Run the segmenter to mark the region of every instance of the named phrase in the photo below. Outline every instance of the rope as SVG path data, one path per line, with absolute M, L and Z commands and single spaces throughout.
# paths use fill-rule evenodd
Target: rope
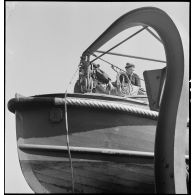
M 143 108 L 137 107 L 135 107 L 135 103 L 127 102 L 129 103 L 119 103 L 111 101 L 99 100 L 101 99 L 96 100 L 90 99 L 78 98 L 68 97 L 66 100 L 68 105 L 81 106 L 90 107 L 92 108 L 105 109 L 113 111 L 125 112 L 129 114 L 133 114 L 138 116 L 155 120 L 157 120 L 158 116 L 158 112 L 149 110 Z M 55 98 L 55 104 L 58 105 L 64 104 L 64 100 L 61 98 Z
M 126 73 L 127 72 L 117 66 L 107 61 L 102 58 L 99 58 L 99 60 L 103 61 L 108 64 L 112 66 L 111 67 L 114 71 L 118 73 L 114 68 L 116 68 L 121 71 Z M 92 55 L 95 57 L 96 57 L 98 56 L 93 53 Z M 140 78 L 140 80 L 144 81 L 144 79 Z
M 75 184 L 74 179 L 74 171 L 72 161 L 70 149 L 69 144 L 70 146 L 69 141 L 68 127 L 67 112 L 67 107 L 66 98 L 66 94 L 64 99 L 65 101 L 65 124 L 66 132 L 67 146 L 69 159 L 70 163 L 71 173 L 72 189 L 73 194 L 75 190 L 74 189 L 74 182 Z M 67 93 L 66 91 L 65 94 Z
M 64 99 L 65 115 L 65 122 L 66 134 L 67 146 L 69 159 L 70 163 L 71 173 L 72 189 L 72 193 L 76 192 L 75 191 L 75 184 L 74 186 L 75 182 L 74 175 L 74 170 L 72 161 L 70 149 L 69 134 L 68 122 L 67 115 L 67 94 L 68 86 L 70 86 L 74 77 L 76 74 L 79 68 L 77 68 L 77 69 L 73 75 L 66 88 Z

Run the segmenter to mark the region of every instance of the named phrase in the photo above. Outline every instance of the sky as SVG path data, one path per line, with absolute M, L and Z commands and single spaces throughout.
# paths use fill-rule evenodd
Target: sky
M 67 85 L 78 66 L 80 57 L 84 50 L 110 26 L 114 21 L 127 12 L 140 7 L 149 6 L 157 7 L 165 11 L 180 28 L 185 34 L 189 35 L 189 3 L 181 2 L 146 2 L 124 2 L 120 3 L 112 2 L 24 2 L 6 2 L 6 44 L 5 87 L 6 91 L 5 98 L 6 104 L 10 98 L 14 98 L 15 93 L 19 93 L 25 96 L 53 93 L 64 93 Z M 21 171 L 17 154 L 15 120 L 14 115 L 5 109 L 6 124 L 5 125 L 5 193 L 31 193 L 32 191 L 26 182 Z M 119 48 L 112 51 L 115 52 L 157 59 L 166 60 L 163 46 L 146 31 L 144 31 L 124 44 Z M 156 69 L 164 67 L 164 64 L 127 58 L 122 58 L 110 56 L 103 57 L 123 69 L 126 62 L 133 62 L 136 66 L 136 71 L 142 79 L 142 74 L 145 69 Z M 105 51 L 142 27 L 134 27 L 123 32 L 115 37 L 100 49 Z M 111 70 L 109 66 L 99 61 L 101 66 L 111 77 L 113 81 L 116 76 Z M 77 78 L 75 76 L 69 89 L 70 93 Z

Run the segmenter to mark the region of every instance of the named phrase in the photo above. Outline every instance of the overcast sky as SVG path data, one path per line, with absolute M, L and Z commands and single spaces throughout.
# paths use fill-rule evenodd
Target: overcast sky
M 78 66 L 82 52 L 98 37 L 117 19 L 122 15 L 136 8 L 147 6 L 151 6 L 160 8 L 168 13 L 177 26 L 178 24 L 187 35 L 189 32 L 189 3 L 171 3 L 164 2 L 158 3 L 150 2 L 146 3 L 140 2 L 128 2 L 116 3 L 110 2 L 96 3 L 84 2 L 80 3 L 74 2 L 6 2 L 6 97 L 6 102 L 11 98 L 13 98 L 16 92 L 26 96 L 50 93 L 64 93 L 67 84 Z M 25 192 L 32 192 L 25 180 L 20 169 L 16 145 L 15 122 L 14 115 L 6 110 L 6 140 L 5 144 L 6 150 L 6 164 L 5 168 L 6 172 L 5 182 L 6 192 L 18 193 Z M 163 46 L 146 31 L 141 33 L 114 51 L 126 54 L 165 60 L 165 56 Z M 107 55 L 106 59 L 122 68 L 124 68 L 126 62 L 133 62 L 136 66 L 136 72 L 142 77 L 143 70 L 148 69 L 162 68 L 164 64 L 125 58 L 111 57 Z M 140 28 L 136 27 L 125 31 L 101 48 L 101 50 L 105 50 L 116 44 L 118 41 L 122 40 Z M 115 80 L 115 76 L 107 65 L 101 63 L 101 67 Z

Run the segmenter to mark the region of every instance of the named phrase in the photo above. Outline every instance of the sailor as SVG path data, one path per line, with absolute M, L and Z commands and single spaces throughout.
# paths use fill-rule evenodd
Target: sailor
M 132 82 L 130 83 L 136 86 L 141 87 L 140 79 L 138 75 L 135 73 L 134 74 L 135 69 L 135 65 L 131 63 L 126 63 L 126 67 L 125 65 L 126 72 L 128 76 L 130 81 Z

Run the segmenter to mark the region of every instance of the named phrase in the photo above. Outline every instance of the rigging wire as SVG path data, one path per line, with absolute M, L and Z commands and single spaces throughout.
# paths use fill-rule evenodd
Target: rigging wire
M 107 54 L 112 55 L 121 56 L 122 57 L 126 57 L 138 59 L 143 60 L 154 61 L 155 62 L 166 63 L 166 61 L 162 60 L 160 60 L 149 58 L 142 57 L 130 55 L 118 53 L 112 52 L 107 52 Z M 97 50 L 99 51 L 95 51 L 95 52 L 100 53 L 105 53 L 105 51 Z
M 151 31 L 148 27 L 149 26 L 142 26 L 142 28 L 122 41 L 117 44 L 108 50 L 106 51 L 95 51 L 98 53 L 102 53 L 102 54 L 98 56 L 93 53 L 94 54 L 90 54 L 92 55 L 96 58 L 89 62 L 91 63 L 98 59 L 99 59 L 109 64 L 110 64 L 112 69 L 117 72 L 114 68 L 114 67 L 120 70 L 121 71 L 125 72 L 125 71 L 116 66 L 109 62 L 101 58 L 102 56 L 106 54 L 115 55 L 126 57 L 134 58 L 144 60 L 154 61 L 157 62 L 166 63 L 166 61 L 153 59 L 149 58 L 145 58 L 141 57 L 128 55 L 116 53 L 110 52 L 112 50 L 120 45 L 126 41 L 133 37 L 139 33 L 144 30 L 146 30 L 155 38 L 160 42 L 163 44 L 161 39 Z M 144 81 L 145 80 L 140 78 L 140 80 Z
M 101 58 L 99 58 L 99 60 L 103 61 L 112 66 L 110 67 L 116 72 L 118 71 L 114 70 L 115 67 L 116 68 L 121 71 L 126 73 L 127 72 L 117 66 L 109 62 L 108 61 Z M 98 55 L 93 54 L 92 55 L 96 57 Z M 144 81 L 145 80 L 140 78 L 140 80 Z M 113 68 L 113 67 L 114 67 L 114 68 Z
M 160 42 L 163 44 L 162 40 L 155 34 L 148 28 L 146 30 L 153 36 Z
M 76 74 L 79 69 L 79 67 L 78 67 L 70 80 L 66 88 L 64 98 L 65 114 L 65 124 L 66 134 L 67 146 L 69 159 L 70 163 L 71 173 L 72 189 L 72 193 L 76 192 L 75 191 L 75 186 L 74 171 L 73 165 L 72 161 L 70 148 L 69 135 L 68 121 L 67 112 L 67 92 L 68 88 L 72 83 L 72 81 Z
M 144 26 L 146 27 L 143 27 L 139 30 L 125 39 L 114 46 L 108 50 L 104 53 L 99 56 L 98 56 L 94 59 L 91 61 L 90 60 L 91 63 L 98 59 L 104 55 L 117 47 L 123 43 L 136 35 L 142 31 L 148 28 L 148 26 Z

